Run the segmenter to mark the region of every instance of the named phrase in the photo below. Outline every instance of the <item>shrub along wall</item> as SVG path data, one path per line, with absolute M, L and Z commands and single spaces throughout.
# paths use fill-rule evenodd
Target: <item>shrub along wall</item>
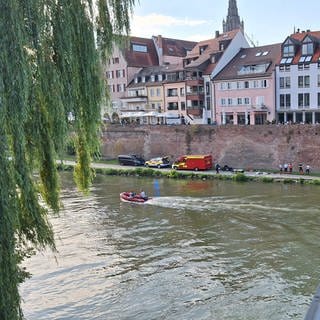
M 157 156 L 166 155 L 173 159 L 184 154 L 212 154 L 215 161 L 222 165 L 227 164 L 232 167 L 248 169 L 277 169 L 280 163 L 292 162 L 296 172 L 299 163 L 309 164 L 312 170 L 320 171 L 320 125 L 293 125 L 237 126 L 210 126 L 202 125 L 180 126 L 126 126 L 110 125 L 103 131 L 102 140 L 102 157 L 106 159 L 115 159 L 120 154 L 140 154 L 146 159 Z

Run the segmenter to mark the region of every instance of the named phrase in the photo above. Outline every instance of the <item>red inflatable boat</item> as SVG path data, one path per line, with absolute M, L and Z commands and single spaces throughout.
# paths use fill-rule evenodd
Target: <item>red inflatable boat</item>
M 141 204 L 146 202 L 151 198 L 143 198 L 138 194 L 136 194 L 132 195 L 132 192 L 123 192 L 121 193 L 120 194 L 120 200 L 126 202 L 136 203 Z

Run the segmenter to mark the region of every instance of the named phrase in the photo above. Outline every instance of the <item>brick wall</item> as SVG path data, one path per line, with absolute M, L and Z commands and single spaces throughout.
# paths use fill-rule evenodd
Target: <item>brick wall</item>
M 320 171 L 320 126 L 300 125 L 276 126 L 278 125 L 254 126 L 207 126 L 203 125 L 195 126 L 126 126 L 110 125 L 103 133 L 102 156 L 107 159 L 114 159 L 119 154 L 128 154 L 132 153 L 141 155 L 146 159 L 157 156 L 168 155 L 173 159 L 183 154 L 212 154 L 215 161 L 222 165 L 227 164 L 231 166 L 249 169 L 277 169 L 280 163 L 292 162 L 296 171 L 299 162 L 310 165 L 313 170 Z

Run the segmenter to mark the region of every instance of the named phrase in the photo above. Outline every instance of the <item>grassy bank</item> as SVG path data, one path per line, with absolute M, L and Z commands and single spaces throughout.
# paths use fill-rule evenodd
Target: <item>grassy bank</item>
M 118 169 L 114 168 L 95 168 L 95 172 L 102 175 L 121 176 L 146 177 L 166 178 L 171 179 L 183 179 L 206 180 L 226 180 L 238 182 L 247 182 L 252 181 L 266 183 L 274 183 L 274 182 L 287 184 L 291 184 L 296 183 L 303 184 L 320 185 L 320 179 L 303 179 L 302 177 L 298 179 L 291 177 L 281 178 L 277 178 L 265 176 L 248 176 L 243 173 L 229 174 L 211 174 L 204 172 L 177 171 L 175 170 L 165 171 L 148 168 L 138 167 L 140 168 L 129 168 L 125 169 L 121 168 Z M 58 166 L 58 170 L 65 171 L 73 171 L 73 165 L 68 165 L 59 163 Z

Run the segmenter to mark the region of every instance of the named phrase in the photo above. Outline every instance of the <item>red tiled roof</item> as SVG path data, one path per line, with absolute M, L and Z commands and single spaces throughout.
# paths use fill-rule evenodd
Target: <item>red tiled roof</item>
M 269 75 L 271 75 L 275 68 L 275 65 L 280 61 L 281 57 L 281 43 L 257 47 L 247 48 L 242 48 L 239 52 L 235 57 L 215 78 L 217 80 L 224 80 L 246 78 L 259 77 Z M 263 63 L 271 63 L 266 71 L 267 72 L 257 73 L 243 74 L 239 74 L 240 67 L 258 64 L 262 64 Z
M 320 31 L 303 31 L 301 32 L 297 32 L 293 34 L 290 35 L 290 38 L 292 38 L 301 42 L 307 35 L 309 35 L 318 39 L 319 41 L 320 39 Z
M 301 31 L 303 32 L 298 32 L 291 35 L 290 34 L 290 38 L 302 43 L 302 42 L 306 36 L 309 36 L 314 39 L 320 44 L 320 31 Z M 300 47 L 294 58 L 292 62 L 292 64 L 298 64 L 302 55 L 302 48 Z M 311 63 L 314 63 L 319 61 L 320 53 L 320 47 L 318 47 L 312 57 Z
M 198 67 L 204 65 L 206 69 L 205 74 L 211 69 L 213 70 L 214 66 L 210 66 L 210 59 L 212 54 L 215 53 L 220 52 L 220 42 L 230 42 L 236 35 L 240 31 L 237 29 L 222 34 L 215 38 L 202 41 L 200 41 L 186 57 L 186 59 L 194 60 L 187 65 L 186 64 L 186 68 Z M 204 51 L 200 54 L 200 47 L 206 47 Z M 205 63 L 209 64 L 207 67 Z
M 194 48 L 197 43 L 195 42 L 188 41 L 175 39 L 166 38 L 162 38 L 162 41 L 163 55 L 181 57 L 185 57 L 189 51 L 190 51 Z

